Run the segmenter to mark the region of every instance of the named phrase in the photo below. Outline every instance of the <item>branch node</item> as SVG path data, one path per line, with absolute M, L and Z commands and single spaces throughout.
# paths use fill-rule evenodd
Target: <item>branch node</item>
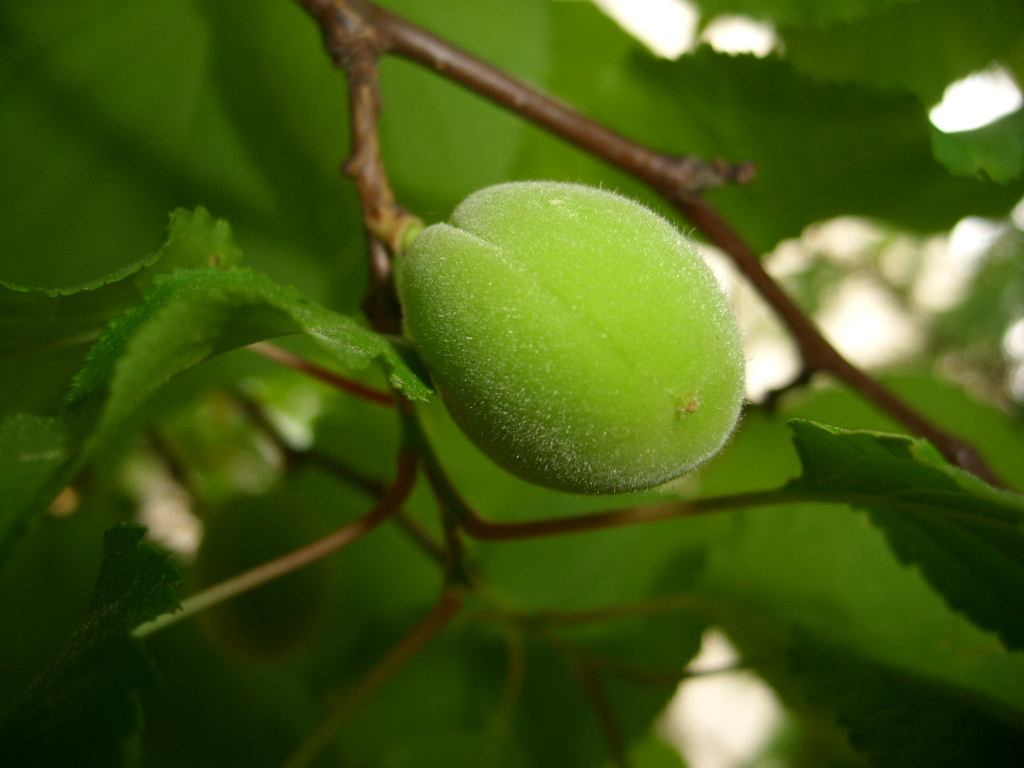
M 685 195 L 693 195 L 732 184 L 750 184 L 756 176 L 756 165 L 751 161 L 733 164 L 720 157 L 709 162 L 693 155 L 680 155 L 678 156 L 662 156 L 666 167 L 658 175 L 663 178 L 656 185 L 661 193 L 670 199 L 676 199 Z

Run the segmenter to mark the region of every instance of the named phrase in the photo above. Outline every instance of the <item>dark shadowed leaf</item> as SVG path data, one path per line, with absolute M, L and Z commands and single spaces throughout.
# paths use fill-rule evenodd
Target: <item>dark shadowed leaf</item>
M 976 694 L 884 666 L 838 649 L 798 641 L 788 652 L 789 664 L 811 702 L 834 713 L 840 726 L 848 731 L 851 745 L 868 756 L 871 765 L 880 768 L 1012 768 L 1019 765 L 1024 749 L 1024 716 Z
M 61 655 L 37 678 L 0 725 L 0 757 L 5 765 L 57 768 L 70 765 L 118 768 L 135 764 L 142 720 L 137 691 L 154 683 L 154 670 L 141 642 L 129 636 L 134 626 L 178 607 L 175 586 L 182 576 L 168 558 L 143 540 L 145 528 L 123 525 L 109 529 L 104 540 L 104 555 L 91 607 Z
M 49 501 L 54 491 L 53 484 L 59 469 L 68 458 L 67 438 L 64 426 L 59 419 L 20 413 L 5 417 L 0 423 L 0 500 L 0 565 L 6 555 L 11 542 L 23 531 L 27 514 Z

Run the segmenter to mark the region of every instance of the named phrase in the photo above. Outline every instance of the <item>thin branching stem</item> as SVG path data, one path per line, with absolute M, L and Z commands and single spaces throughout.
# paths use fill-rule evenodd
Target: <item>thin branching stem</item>
M 374 529 L 398 511 L 407 498 L 415 482 L 417 463 L 416 455 L 406 448 L 399 452 L 396 478 L 385 494 L 367 514 L 313 543 L 217 584 L 182 601 L 180 610 L 159 617 L 136 628 L 133 634 L 140 639 L 181 620 L 313 563 L 352 543 Z
M 254 422 L 285 457 L 287 467 L 302 464 L 316 467 L 336 479 L 355 488 L 374 499 L 380 499 L 387 491 L 386 484 L 314 447 L 304 450 L 293 448 L 268 417 L 261 405 L 242 393 L 235 394 Z M 399 510 L 391 520 L 426 554 L 437 563 L 443 564 L 448 560 L 444 547 L 404 510 Z
M 387 392 L 374 388 L 340 375 L 300 357 L 277 345 L 267 342 L 259 342 L 249 346 L 249 349 L 277 363 L 307 375 L 332 387 L 368 401 L 389 407 L 394 405 L 394 398 Z

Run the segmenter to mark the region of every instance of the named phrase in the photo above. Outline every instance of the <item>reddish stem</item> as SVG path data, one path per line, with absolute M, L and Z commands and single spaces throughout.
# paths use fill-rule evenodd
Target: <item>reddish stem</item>
M 362 384 L 356 381 L 341 376 L 295 355 L 283 348 L 266 342 L 261 342 L 250 345 L 250 349 L 276 362 L 317 379 L 337 389 L 344 391 L 371 402 L 386 406 L 394 406 L 394 398 L 388 393 Z

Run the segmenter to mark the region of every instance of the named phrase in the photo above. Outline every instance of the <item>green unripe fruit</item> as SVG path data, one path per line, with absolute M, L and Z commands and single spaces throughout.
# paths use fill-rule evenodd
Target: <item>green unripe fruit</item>
M 638 203 L 601 189 L 555 182 L 520 182 L 493 186 L 474 193 L 456 208 L 449 222 L 426 227 L 399 263 L 397 280 L 407 330 L 456 422 L 480 449 L 507 470 L 537 484 L 577 493 L 617 493 L 653 487 L 686 473 L 713 456 L 727 440 L 739 417 L 744 393 L 744 359 L 738 327 L 715 277 L 691 244 L 670 223 Z

